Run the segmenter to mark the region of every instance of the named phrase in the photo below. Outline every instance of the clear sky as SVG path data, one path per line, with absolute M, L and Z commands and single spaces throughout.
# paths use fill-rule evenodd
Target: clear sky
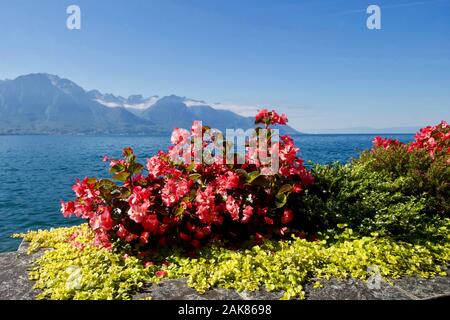
M 276 0 L 159 0 L 96 1 L 86 0 L 39 0 L 0 0 L 0 79 L 12 79 L 19 75 L 35 72 L 51 73 L 73 80 L 84 88 L 124 95 L 139 93 L 146 95 L 160 95 L 175 94 L 208 101 L 240 106 L 273 107 L 288 114 L 292 125 L 302 131 L 313 131 L 326 128 L 422 126 L 450 119 L 450 0 L 416 0 L 364 1 L 342 0 L 326 1 Z M 66 25 L 66 9 L 71 3 L 81 7 L 81 30 L 67 30 Z M 381 6 L 381 30 L 369 30 L 366 26 L 367 8 L 371 3 Z

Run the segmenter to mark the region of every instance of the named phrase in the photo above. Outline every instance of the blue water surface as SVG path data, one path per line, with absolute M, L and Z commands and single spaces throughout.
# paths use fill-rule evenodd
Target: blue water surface
M 11 234 L 33 229 L 72 225 L 80 222 L 76 219 L 65 219 L 60 212 L 60 199 L 68 200 L 73 198 L 73 193 L 71 189 L 75 179 L 90 176 L 108 177 L 108 165 L 102 161 L 103 155 L 119 158 L 123 147 L 131 146 L 142 161 L 161 149 L 165 150 L 169 142 L 169 137 L 92 136 L 0 136 L 0 252 L 16 250 L 20 240 L 10 238 Z M 294 137 L 296 143 L 301 149 L 301 155 L 304 159 L 325 164 L 335 161 L 346 162 L 351 158 L 357 156 L 360 151 L 371 147 L 371 142 L 375 135 L 303 135 Z M 404 142 L 412 140 L 413 135 L 382 135 L 386 137 L 397 138 Z

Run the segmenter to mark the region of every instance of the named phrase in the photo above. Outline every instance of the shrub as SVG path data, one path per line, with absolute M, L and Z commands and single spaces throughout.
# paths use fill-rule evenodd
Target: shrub
M 407 144 L 403 144 L 387 139 L 382 139 L 378 136 L 374 141 L 374 148 L 370 151 L 364 151 L 360 158 L 355 160 L 355 163 L 364 164 L 370 170 L 383 173 L 395 179 L 405 179 L 406 183 L 402 183 L 400 191 L 407 196 L 418 197 L 427 197 L 429 200 L 425 209 L 428 214 L 438 214 L 445 217 L 450 217 L 450 127 L 444 120 L 440 124 L 423 128 L 417 133 L 413 142 Z
M 413 196 L 404 192 L 411 182 L 409 178 L 401 177 L 395 179 L 381 172 L 372 171 L 362 164 L 343 165 L 337 163 L 330 166 L 317 165 L 312 168 L 315 184 L 307 188 L 298 206 L 300 210 L 299 216 L 306 220 L 302 225 L 308 230 L 317 232 L 335 228 L 340 224 L 347 225 L 360 235 L 369 235 L 374 232 L 399 239 L 411 241 L 435 240 L 442 239 L 442 232 L 439 231 L 441 226 L 445 223 L 445 219 L 437 213 L 428 211 L 434 202 L 434 199 L 427 195 Z
M 410 241 L 419 241 L 442 238 L 441 228 L 450 214 L 450 169 L 448 160 L 450 143 L 449 125 L 443 122 L 437 126 L 424 128 L 416 136 L 416 140 L 409 144 L 403 144 L 396 140 L 375 138 L 373 150 L 364 152 L 349 164 L 343 165 L 336 163 L 328 166 L 316 165 L 312 167 L 312 173 L 316 183 L 308 187 L 297 205 L 301 213 L 298 215 L 304 219 L 303 224 L 306 229 L 318 231 L 335 228 L 339 224 L 345 224 L 364 236 L 375 232 Z
M 255 156 L 266 150 L 252 147 L 250 139 L 258 139 L 254 136 L 250 137 L 247 146 L 246 160 L 244 164 L 235 163 L 229 164 L 225 163 L 225 159 L 208 164 L 202 163 L 189 163 L 180 161 L 180 151 L 188 150 L 188 155 L 195 156 L 196 150 L 190 140 L 200 137 L 203 148 L 215 141 L 209 129 L 194 121 L 191 131 L 175 129 L 171 137 L 172 145 L 167 152 L 160 152 L 148 160 L 146 168 L 138 162 L 131 148 L 124 149 L 123 153 L 124 159 L 110 161 L 110 169 L 113 180 L 122 181 L 118 184 L 108 179 L 86 178 L 76 183 L 73 187 L 77 200 L 62 203 L 62 212 L 67 216 L 75 215 L 87 220 L 94 231 L 96 243 L 110 249 L 113 243 L 125 244 L 131 249 L 137 251 L 153 250 L 168 245 L 178 245 L 192 249 L 198 248 L 211 240 L 224 240 L 234 242 L 240 242 L 251 239 L 259 243 L 263 238 L 280 237 L 289 233 L 292 222 L 295 218 L 295 208 L 288 205 L 288 201 L 293 195 L 300 194 L 304 186 L 312 183 L 311 175 L 305 168 L 301 159 L 297 157 L 298 150 L 289 136 L 281 136 L 277 143 L 274 138 L 274 130 L 263 133 L 271 146 L 269 154 L 279 150 L 279 171 L 272 175 L 263 174 L 270 168 Z M 285 125 L 287 120 L 285 115 L 279 115 L 274 111 L 261 110 L 257 115 L 255 123 L 264 125 L 266 130 L 275 124 Z

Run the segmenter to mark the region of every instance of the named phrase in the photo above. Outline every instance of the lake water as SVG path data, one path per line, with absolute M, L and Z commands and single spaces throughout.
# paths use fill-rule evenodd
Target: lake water
M 80 222 L 75 219 L 70 220 L 63 217 L 59 211 L 61 199 L 68 200 L 73 198 L 73 193 L 71 189 L 75 179 L 87 176 L 99 176 L 108 177 L 107 163 L 102 162 L 103 155 L 120 158 L 122 147 L 131 146 L 142 161 L 162 149 L 166 149 L 170 137 L 144 137 L 68 136 L 0 136 L 0 252 L 16 250 L 20 240 L 10 238 L 11 234 L 33 229 L 72 225 Z M 357 155 L 359 151 L 369 148 L 375 135 L 304 135 L 295 137 L 296 145 L 301 148 L 301 156 L 306 160 L 322 163 L 337 161 L 344 162 Z M 402 141 L 410 141 L 414 135 L 383 135 L 387 137 L 396 138 Z

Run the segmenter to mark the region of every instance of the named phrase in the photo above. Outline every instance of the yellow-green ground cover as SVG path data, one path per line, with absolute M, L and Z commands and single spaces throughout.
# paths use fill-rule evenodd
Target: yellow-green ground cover
M 374 233 L 366 237 L 356 237 L 351 230 L 342 225 L 342 232 L 339 236 L 323 235 L 313 242 L 298 238 L 282 241 L 267 241 L 261 245 L 242 249 L 228 249 L 217 244 L 200 249 L 195 257 L 190 257 L 176 249 L 167 249 L 151 259 L 128 256 L 125 248 L 121 249 L 117 246 L 110 250 L 92 245 L 93 235 L 87 223 L 76 227 L 34 231 L 14 236 L 21 237 L 30 242 L 29 253 L 42 249 L 48 249 L 35 262 L 30 273 L 30 278 L 36 281 L 35 287 L 42 290 L 37 298 L 62 299 L 129 299 L 145 284 L 158 282 L 164 279 L 187 277 L 189 285 L 201 293 L 213 287 L 231 288 L 239 291 L 246 290 L 252 291 L 264 288 L 270 291 L 284 291 L 284 299 L 305 298 L 304 285 L 313 282 L 318 287 L 321 279 L 353 277 L 357 279 L 366 280 L 372 275 L 370 271 L 374 266 L 386 280 L 406 275 L 415 275 L 423 277 L 447 274 L 442 270 L 450 262 L 450 233 L 445 226 L 441 231 L 446 234 L 445 240 L 435 243 L 425 241 L 418 244 L 407 243 Z M 69 239 L 74 233 L 78 235 L 76 239 L 77 245 Z

